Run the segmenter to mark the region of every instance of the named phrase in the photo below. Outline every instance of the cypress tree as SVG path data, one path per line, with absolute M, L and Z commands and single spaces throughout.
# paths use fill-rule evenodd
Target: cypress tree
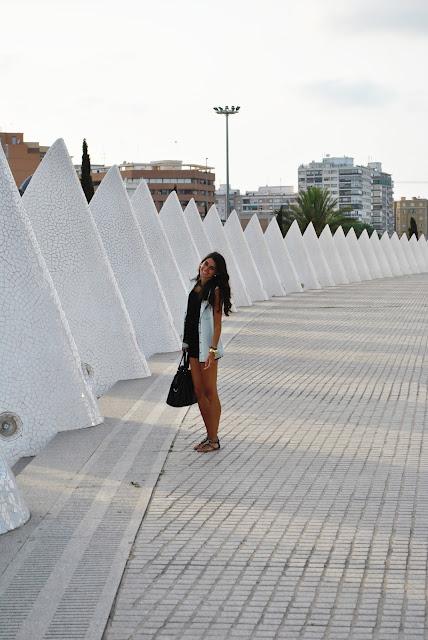
M 83 147 L 81 170 L 81 184 L 86 197 L 88 203 L 89 203 L 94 194 L 94 188 L 91 175 L 91 170 L 90 157 L 88 153 L 88 148 L 87 144 L 86 139 L 83 139 Z
M 410 220 L 410 226 L 408 230 L 408 235 L 410 239 L 412 235 L 415 235 L 416 239 L 418 239 L 418 229 L 416 221 L 414 217 L 411 217 Z

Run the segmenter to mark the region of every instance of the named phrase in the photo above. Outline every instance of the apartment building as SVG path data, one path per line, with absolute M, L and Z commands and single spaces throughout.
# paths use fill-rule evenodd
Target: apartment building
M 4 151 L 17 186 L 19 187 L 28 177 L 32 176 L 49 148 L 48 146 L 42 146 L 37 142 L 25 142 L 23 132 L 0 132 L 0 141 Z
M 391 235 L 395 228 L 394 206 L 393 187 L 392 175 L 382 171 L 382 166 L 380 162 L 369 162 L 368 165 L 372 172 L 372 218 L 371 225 L 378 231 L 382 233 L 386 230 Z
M 399 200 L 394 202 L 395 222 L 395 229 L 400 237 L 405 232 L 408 236 L 411 220 L 413 217 L 416 223 L 419 235 L 424 234 L 428 239 L 428 199 L 415 197 L 407 199 L 406 197 L 403 197 Z
M 156 206 L 159 211 L 171 191 L 175 190 L 183 209 L 193 197 L 201 215 L 204 216 L 215 201 L 215 177 L 214 168 L 205 165 L 193 164 L 185 164 L 180 160 L 154 161 L 146 164 L 130 163 L 122 163 L 119 168 L 127 190 L 130 195 L 134 192 L 142 178 L 146 180 Z
M 274 215 L 279 210 L 281 206 L 287 208 L 296 202 L 297 194 L 292 186 L 273 186 L 267 185 L 259 187 L 256 191 L 247 191 L 242 195 L 238 189 L 230 189 L 230 206 L 231 210 L 235 209 L 239 217 L 244 228 L 252 216 L 256 213 L 263 229 L 265 229 Z M 225 220 L 226 185 L 220 185 L 220 189 L 216 191 L 216 205 L 221 218 Z
M 311 186 L 328 189 L 332 196 L 337 199 L 339 208 L 346 211 L 345 215 L 356 218 L 365 223 L 371 224 L 372 204 L 372 169 L 361 165 L 354 165 L 354 159 L 350 157 L 333 157 L 327 156 L 320 162 L 313 161 L 306 165 L 300 165 L 298 169 L 298 191 L 305 190 Z

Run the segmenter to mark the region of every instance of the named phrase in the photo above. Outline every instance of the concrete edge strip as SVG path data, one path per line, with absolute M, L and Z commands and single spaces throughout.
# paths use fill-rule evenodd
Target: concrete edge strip
M 116 429 L 112 428 L 111 432 L 100 444 L 78 472 L 67 479 L 68 484 L 57 499 L 47 515 L 52 518 L 58 515 L 72 495 L 73 492 L 85 476 L 91 475 L 90 468 L 93 462 L 97 460 L 108 447 L 116 435 Z M 33 552 L 37 543 L 37 533 L 45 523 L 44 517 L 32 533 L 30 538 L 26 540 L 13 560 L 7 567 L 0 577 L 0 597 L 4 595 L 14 577 L 28 558 Z M 160 386 L 166 376 L 171 376 L 175 368 L 175 365 L 169 365 L 154 381 L 128 411 L 118 422 L 125 422 L 131 418 L 143 405 L 148 396 L 152 395 L 155 389 Z M 159 403 L 157 403 L 153 409 L 154 410 Z
M 144 442 L 149 435 L 152 429 L 158 422 L 165 409 L 161 403 L 157 403 L 145 420 L 147 428 L 139 430 L 131 440 L 111 472 L 105 479 L 94 499 L 91 507 L 75 531 L 58 563 L 40 592 L 19 631 L 15 640 L 27 640 L 32 637 L 42 638 L 47 630 L 65 590 L 72 578 L 74 572 L 112 500 L 120 486 L 127 472 L 137 456 Z M 138 526 L 144 514 L 135 510 L 127 531 L 131 526 L 135 534 Z M 142 505 L 147 504 L 153 488 L 144 488 L 142 499 Z M 140 398 L 126 415 L 128 419 L 137 412 L 142 402 Z M 162 464 L 168 450 L 162 450 Z M 128 554 L 122 559 L 122 570 Z M 156 460 L 159 465 L 160 454 Z M 155 486 L 152 479 L 150 487 Z

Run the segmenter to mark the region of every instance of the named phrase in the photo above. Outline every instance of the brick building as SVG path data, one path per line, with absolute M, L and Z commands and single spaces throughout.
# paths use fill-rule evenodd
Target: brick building
M 25 142 L 23 132 L 0 132 L 0 141 L 11 169 L 13 176 L 18 187 L 30 176 L 34 173 L 49 147 L 47 146 L 42 146 L 37 142 Z

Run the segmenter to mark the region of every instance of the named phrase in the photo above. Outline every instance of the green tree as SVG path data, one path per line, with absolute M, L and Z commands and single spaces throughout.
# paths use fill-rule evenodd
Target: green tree
M 342 225 L 345 235 L 351 227 L 353 227 L 356 235 L 358 237 L 360 236 L 364 229 L 366 229 L 370 237 L 375 230 L 372 226 L 368 224 L 352 218 L 344 218 Z
M 338 209 L 338 202 L 336 198 L 332 197 L 330 193 L 327 189 L 316 187 L 310 187 L 305 191 L 301 191 L 298 195 L 297 200 L 297 204 L 291 206 L 291 210 L 303 233 L 311 221 L 318 236 L 321 232 L 328 223 L 333 233 L 340 225 L 348 224 L 349 221 L 355 220 L 344 215 L 346 211 Z
M 81 184 L 86 197 L 88 203 L 89 203 L 94 194 L 94 188 L 91 175 L 91 167 L 90 158 L 88 152 L 88 147 L 85 139 L 83 139 L 82 153 L 81 176 Z
M 411 217 L 410 220 L 410 225 L 408 231 L 408 236 L 410 239 L 413 234 L 414 234 L 417 240 L 418 238 L 418 229 L 416 221 L 414 217 Z

